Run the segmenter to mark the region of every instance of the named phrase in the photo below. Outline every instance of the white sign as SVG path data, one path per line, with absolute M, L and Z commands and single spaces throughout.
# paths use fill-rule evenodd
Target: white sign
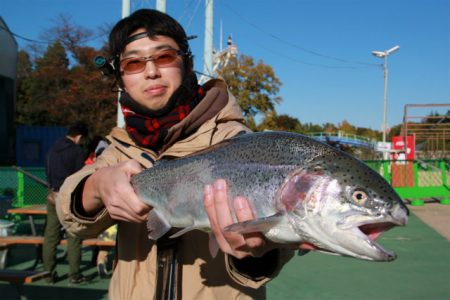
M 391 142 L 377 142 L 376 149 L 377 151 L 386 152 L 390 152 L 391 150 Z

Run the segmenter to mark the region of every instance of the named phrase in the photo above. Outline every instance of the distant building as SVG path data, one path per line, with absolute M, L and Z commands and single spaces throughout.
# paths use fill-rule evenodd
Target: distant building
M 0 166 L 9 165 L 14 164 L 15 158 L 15 151 L 14 146 L 15 142 L 15 130 L 14 126 L 15 110 L 16 88 L 17 61 L 18 59 L 18 45 L 3 19 L 0 16 Z

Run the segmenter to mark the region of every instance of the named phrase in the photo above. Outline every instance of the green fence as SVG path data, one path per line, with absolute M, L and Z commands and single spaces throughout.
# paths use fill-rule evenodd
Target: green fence
M 440 160 L 427 160 L 399 161 L 395 162 L 391 161 L 365 161 L 369 166 L 379 173 L 390 183 L 403 199 L 409 200 L 412 205 L 424 205 L 424 199 L 439 199 L 441 204 L 450 204 L 450 188 L 448 185 L 448 177 L 450 173 L 450 163 L 446 160 L 442 159 Z
M 42 204 L 46 203 L 47 187 L 35 179 L 32 178 L 33 176 L 46 182 L 45 168 L 23 168 L 23 170 L 31 175 L 30 177 L 12 167 L 0 167 L 0 209 L 0 218 L 2 215 L 5 207 L 22 207 L 37 204 Z

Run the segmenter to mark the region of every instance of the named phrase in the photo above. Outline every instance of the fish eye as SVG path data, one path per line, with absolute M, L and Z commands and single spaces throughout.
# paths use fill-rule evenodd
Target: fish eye
M 354 202 L 360 205 L 362 205 L 368 200 L 368 196 L 366 192 L 362 190 L 358 189 L 357 189 L 353 191 L 351 197 Z

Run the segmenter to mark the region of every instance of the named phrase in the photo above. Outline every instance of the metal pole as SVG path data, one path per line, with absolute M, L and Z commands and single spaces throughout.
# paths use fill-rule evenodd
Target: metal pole
M 156 10 L 166 13 L 166 0 L 157 0 L 156 3 Z
M 122 0 L 122 18 L 124 18 L 128 16 L 129 16 L 130 12 L 130 0 Z
M 124 125 L 124 118 L 121 110 L 120 99 L 121 95 L 121 91 L 119 90 L 118 94 L 117 103 L 117 127 L 123 127 Z M 130 0 L 122 0 L 122 19 L 130 15 Z
M 204 54 L 204 62 L 203 73 L 212 76 L 213 60 L 213 4 L 214 6 L 213 0 L 205 0 L 205 31 Z
M 384 103 L 383 122 L 383 134 L 382 132 L 383 143 L 386 143 L 387 120 L 387 92 L 388 76 L 387 59 L 388 55 L 385 55 L 384 60 L 384 66 L 383 64 L 384 70 Z M 388 153 L 384 151 L 384 160 L 387 160 Z

